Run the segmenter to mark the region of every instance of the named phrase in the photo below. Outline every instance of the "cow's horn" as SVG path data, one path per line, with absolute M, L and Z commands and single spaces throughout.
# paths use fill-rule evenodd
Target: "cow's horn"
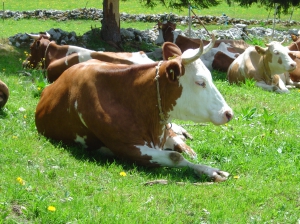
M 49 33 L 47 32 L 46 31 L 46 35 L 49 39 L 51 37 Z
M 284 37 L 283 41 L 279 43 L 283 44 L 286 40 L 288 38 Z
M 213 34 L 211 34 L 211 40 L 209 44 L 204 47 L 203 54 L 205 54 L 210 50 L 212 49 L 215 44 L 216 38 L 215 40 L 215 35 Z
M 189 58 L 184 58 L 183 56 L 182 61 L 183 64 L 187 64 L 191 63 L 199 58 L 202 54 L 206 53 L 214 46 L 215 42 L 215 37 L 216 36 L 212 35 L 212 38 L 209 44 L 204 47 L 206 48 L 203 48 L 203 43 L 201 39 L 200 42 L 200 46 L 198 52 L 193 56 Z
M 182 57 L 182 63 L 184 64 L 188 64 L 193 62 L 198 59 L 200 59 L 198 58 L 202 55 L 203 51 L 203 43 L 201 39 L 200 41 L 200 46 L 198 52 L 194 55 L 188 58 L 186 58 Z
M 26 33 L 26 35 L 27 35 L 33 39 L 37 40 L 38 39 L 40 38 L 40 35 L 34 34 L 30 34 Z

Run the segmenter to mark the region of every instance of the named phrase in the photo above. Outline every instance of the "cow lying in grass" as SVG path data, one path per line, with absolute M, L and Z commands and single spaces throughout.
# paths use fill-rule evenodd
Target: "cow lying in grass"
M 50 36 L 47 32 L 46 34 L 32 35 L 34 34 L 28 34 L 34 41 L 30 48 L 30 54 L 28 58 L 23 62 L 23 67 L 28 68 L 36 68 L 39 66 L 47 71 L 47 78 L 49 82 L 53 82 L 68 68 L 75 64 L 92 59 L 97 59 L 103 61 L 114 63 L 129 64 L 144 64 L 154 62 L 143 52 L 117 52 L 119 53 L 111 52 L 98 52 L 91 50 L 71 45 L 63 45 L 61 46 L 50 40 Z
M 214 69 L 220 71 L 227 72 L 228 68 L 237 56 L 244 52 L 249 46 L 245 41 L 241 40 L 220 39 L 216 41 L 213 47 L 209 52 L 202 55 L 201 59 L 207 68 L 211 71 Z M 176 44 L 181 50 L 183 52 L 188 49 L 197 49 L 200 43 L 200 39 L 196 38 L 191 38 L 181 35 L 175 30 L 177 24 L 167 21 L 162 23 L 158 22 L 159 35 L 157 39 L 156 43 L 160 44 L 164 42 L 172 42 Z M 203 40 L 202 40 L 205 46 L 210 41 Z
M 27 67 L 36 68 L 40 62 L 41 66 L 46 68 L 49 82 L 53 82 L 59 78 L 59 77 L 65 70 L 74 65 L 92 58 L 102 61 L 109 62 L 116 64 L 138 64 L 155 63 L 142 52 L 127 53 L 103 52 L 97 52 L 75 46 L 69 45 L 59 46 L 49 40 L 50 35 L 46 33 L 37 35 L 27 34 L 35 40 L 31 46 L 30 55 L 23 64 L 23 67 Z M 180 127 L 173 122 L 168 129 L 168 134 L 165 147 L 176 151 L 185 153 L 192 158 L 196 158 L 196 152 L 184 142 L 186 138 L 191 138 L 191 136 L 184 128 Z
M 199 175 L 206 175 L 214 181 L 225 181 L 229 174 L 224 171 L 204 165 L 192 163 L 184 158 L 178 151 L 163 150 L 167 134 L 166 124 L 173 119 L 191 120 L 195 122 L 211 122 L 217 125 L 225 124 L 233 118 L 233 112 L 213 83 L 210 73 L 199 58 L 203 51 L 203 43 L 197 50 L 188 50 L 182 54 L 179 48 L 171 43 L 164 43 L 163 48 L 164 58 L 173 58 L 165 61 L 142 65 L 134 65 L 114 64 L 97 60 L 92 60 L 74 65 L 63 73 L 55 82 L 44 89 L 36 109 L 35 121 L 38 132 L 49 138 L 68 143 L 78 142 L 87 149 L 108 151 L 114 156 L 123 158 L 141 165 L 155 167 L 163 166 L 172 167 L 189 167 Z M 213 41 L 206 47 L 211 48 L 215 42 Z M 174 59 L 172 55 L 180 55 Z
M 291 57 L 292 53 L 289 49 L 285 47 L 279 42 L 274 41 L 266 45 L 266 48 L 258 46 L 252 47 L 247 48 L 244 53 L 239 56 L 232 63 L 228 69 L 227 76 L 230 83 L 236 83 L 243 82 L 247 79 L 254 79 L 257 86 L 265 90 L 281 93 L 289 92 L 284 83 L 277 75 L 281 75 L 286 72 L 290 72 L 296 69 L 296 64 Z M 273 79 L 274 75 L 278 78 Z

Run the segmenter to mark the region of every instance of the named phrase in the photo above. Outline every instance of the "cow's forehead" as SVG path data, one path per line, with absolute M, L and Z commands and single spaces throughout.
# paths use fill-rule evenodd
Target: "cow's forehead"
M 191 73 L 193 73 L 189 75 L 193 75 L 196 79 L 201 77 L 206 79 L 207 80 L 212 80 L 212 77 L 210 72 L 204 64 L 200 58 L 195 61 L 187 65 L 185 65 L 186 71 Z M 198 50 L 199 49 L 188 49 L 182 54 L 182 58 L 187 58 L 192 56 L 195 55 Z
M 269 44 L 269 49 L 272 50 L 276 50 L 281 52 L 284 53 L 286 52 L 287 54 L 288 50 L 286 47 L 282 46 L 282 44 L 278 42 L 274 41 Z

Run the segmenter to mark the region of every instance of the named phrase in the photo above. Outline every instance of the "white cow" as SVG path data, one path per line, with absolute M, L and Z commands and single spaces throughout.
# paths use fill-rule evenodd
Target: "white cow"
M 247 48 L 244 53 L 243 53 L 234 60 L 228 69 L 227 76 L 230 83 L 236 83 L 243 82 L 247 79 L 253 79 L 256 81 L 256 85 L 264 90 L 273 91 L 280 93 L 285 93 L 289 91 L 281 79 L 272 80 L 275 75 L 281 75 L 286 72 L 292 72 L 296 67 L 296 63 L 292 59 L 289 54 L 293 53 L 281 44 L 282 42 L 271 41 L 273 42 L 266 44 L 266 48 L 258 46 L 252 47 Z

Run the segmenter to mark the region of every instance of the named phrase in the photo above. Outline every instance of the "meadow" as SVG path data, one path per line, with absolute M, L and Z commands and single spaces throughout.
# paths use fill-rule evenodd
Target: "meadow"
M 64 30 L 76 30 L 83 33 L 89 29 L 91 21 L 69 21 L 65 22 L 25 20 L 21 21 L 6 20 L 0 22 L 1 31 L 10 23 L 7 33 L 1 33 L 0 52 L 0 79 L 10 87 L 10 97 L 8 103 L 0 112 L 0 223 L 168 223 L 300 223 L 300 146 L 300 119 L 300 90 L 292 89 L 289 94 L 278 94 L 261 90 L 250 80 L 240 86 L 228 84 L 225 73 L 214 71 L 212 75 L 216 85 L 234 111 L 234 119 L 226 125 L 218 126 L 175 120 L 193 135 L 194 139 L 186 142 L 197 152 L 198 158 L 193 162 L 205 164 L 224 170 L 232 174 L 226 182 L 214 183 L 198 177 L 189 169 L 158 168 L 154 169 L 137 166 L 126 161 L 102 158 L 98 154 L 86 152 L 77 145 L 68 146 L 47 139 L 37 133 L 34 121 L 34 115 L 41 91 L 48 84 L 45 80 L 42 71 L 30 70 L 31 76 L 24 75 L 21 64 L 28 49 L 18 49 L 7 44 L 8 33 L 28 32 L 29 27 L 36 33 L 47 23 L 49 27 L 55 25 Z M 51 8 L 62 9 L 82 7 L 91 7 L 100 1 L 70 1 L 64 4 L 48 1 L 25 2 L 5 1 L 6 7 L 12 10 L 26 10 L 38 8 Z M 161 179 L 167 180 L 168 184 L 145 185 L 147 182 Z M 249 15 L 253 11 L 248 9 Z M 24 24 L 30 26 L 25 29 Z

